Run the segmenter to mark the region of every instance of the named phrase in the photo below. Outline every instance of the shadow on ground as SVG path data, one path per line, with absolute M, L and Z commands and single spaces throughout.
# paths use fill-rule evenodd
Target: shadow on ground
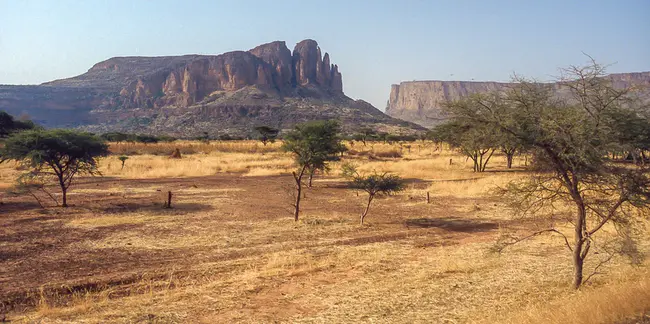
M 198 203 L 182 202 L 176 203 L 172 202 L 172 208 L 163 208 L 163 202 L 151 201 L 152 200 L 146 201 L 110 203 L 110 205 L 93 208 L 94 212 L 109 213 L 124 213 L 148 211 L 149 212 L 156 211 L 161 213 L 166 211 L 173 212 L 185 212 L 183 213 L 206 211 L 213 209 L 212 205 Z
M 494 222 L 483 222 L 453 218 L 418 218 L 416 219 L 408 219 L 405 223 L 407 227 L 432 228 L 439 228 L 456 232 L 486 232 L 498 228 L 498 224 Z

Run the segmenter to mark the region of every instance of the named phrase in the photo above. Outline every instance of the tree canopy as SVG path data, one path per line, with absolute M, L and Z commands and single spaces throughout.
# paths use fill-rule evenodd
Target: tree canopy
M 498 145 L 498 136 L 494 128 L 480 124 L 473 124 L 465 120 L 456 119 L 447 123 L 439 125 L 431 131 L 430 136 L 439 142 L 446 142 L 473 161 L 473 169 L 476 173 L 485 171 L 487 165 Z
M 397 175 L 386 173 L 375 173 L 368 175 L 362 175 L 354 171 L 350 185 L 351 188 L 362 190 L 368 193 L 368 201 L 366 207 L 360 217 L 360 224 L 363 225 L 365 217 L 367 216 L 371 203 L 377 194 L 389 194 L 398 192 L 404 189 L 404 181 Z M 345 172 L 349 172 L 349 170 L 342 170 Z
M 71 184 L 74 177 L 79 174 L 89 174 L 93 175 L 97 173 L 97 157 L 108 155 L 108 146 L 98 137 L 85 132 L 70 130 L 57 129 L 53 130 L 30 130 L 14 134 L 7 139 L 0 151 L 0 161 L 13 160 L 20 162 L 31 168 L 31 174 L 38 176 L 54 176 L 62 191 L 62 206 L 67 207 L 67 190 Z
M 299 208 L 302 186 L 302 179 L 306 171 L 310 169 L 324 169 L 329 161 L 337 160 L 337 154 L 347 150 L 341 140 L 339 123 L 335 121 L 314 121 L 296 125 L 294 129 L 285 135 L 282 147 L 284 151 L 292 153 L 299 170 L 293 174 L 296 185 L 295 209 L 294 216 L 295 220 L 298 220 L 299 212 Z
M 257 134 L 257 138 L 265 145 L 270 142 L 271 143 L 275 142 L 276 138 L 278 137 L 279 131 L 278 129 L 273 128 L 269 126 L 259 126 L 254 128 L 254 129 Z
M 556 208 L 560 205 L 572 204 L 575 211 L 574 217 L 570 221 L 575 229 L 573 246 L 567 244 L 573 255 L 574 269 L 574 288 L 580 287 L 583 282 L 583 265 L 595 239 L 594 234 L 609 223 L 613 223 L 623 239 L 629 239 L 631 217 L 641 212 L 646 213 L 650 197 L 648 169 L 640 165 L 632 167 L 614 163 L 608 157 L 611 150 L 626 150 L 636 155 L 646 147 L 649 121 L 641 112 L 639 103 L 628 97 L 629 89 L 616 89 L 605 77 L 605 69 L 594 63 L 584 67 L 572 67 L 566 70 L 566 75 L 557 85 L 566 96 L 561 98 L 551 84 L 543 84 L 521 79 L 509 91 L 477 95 L 448 104 L 445 109 L 454 123 L 478 130 L 491 129 L 494 143 L 498 143 L 498 139 L 507 136 L 511 144 L 527 148 L 533 156 L 532 167 L 537 171 L 526 181 L 510 184 L 505 191 L 522 212 L 530 213 L 548 208 Z M 544 231 L 562 233 L 551 228 Z
M 315 121 L 297 125 L 291 132 L 285 134 L 282 148 L 284 151 L 293 153 L 296 163 L 301 167 L 306 166 L 308 167 L 315 164 L 324 164 L 324 162 L 335 160 L 338 153 L 344 152 L 346 149 L 341 140 L 339 123 L 335 121 Z

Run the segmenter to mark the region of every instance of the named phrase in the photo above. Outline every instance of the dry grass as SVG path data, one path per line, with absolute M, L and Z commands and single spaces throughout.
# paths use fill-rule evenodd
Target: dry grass
M 21 171 L 17 163 L 10 161 L 8 161 L 0 164 L 0 190 L 4 190 L 13 186 L 16 180 L 20 175 L 24 171 Z
M 122 215 L 116 215 L 106 214 L 97 217 L 89 218 L 80 218 L 74 219 L 68 222 L 67 225 L 73 227 L 90 229 L 88 228 L 108 227 L 117 225 L 130 224 L 142 224 L 148 222 L 155 222 L 160 220 L 160 217 L 154 217 L 146 215 L 130 215 L 126 216 Z
M 277 143 L 263 154 L 252 152 L 255 143 L 226 142 L 203 147 L 201 143 L 186 144 L 197 152 L 175 160 L 138 147 L 139 155 L 130 156 L 123 170 L 115 155 L 101 161 L 101 169 L 105 176 L 129 179 L 180 178 L 232 173 L 233 185 L 221 187 L 200 186 L 175 188 L 175 202 L 181 206 L 209 206 L 198 210 L 146 208 L 114 212 L 98 209 L 63 220 L 66 228 L 88 231 L 91 235 L 63 247 L 69 253 L 154 253 L 176 261 L 159 268 L 143 270 L 137 267 L 123 275 L 135 278 L 127 284 L 74 292 L 71 297 L 41 292 L 39 306 L 11 316 L 16 322 L 155 323 L 264 323 L 269 322 L 324 323 L 610 323 L 650 309 L 650 292 L 648 264 L 633 268 L 622 258 L 616 258 L 604 268 L 608 276 L 599 276 L 579 293 L 570 290 L 571 257 L 557 236 L 543 236 L 523 242 L 497 254 L 490 251 L 502 229 L 490 227 L 479 231 L 452 228 L 455 223 L 512 225 L 511 212 L 490 191 L 526 174 L 519 172 L 471 172 L 472 165 L 456 153 L 420 143 L 411 144 L 410 151 L 404 146 L 375 143 L 364 148 L 359 142 L 354 145 L 355 154 L 345 157 L 358 165 L 361 171 L 388 171 L 413 180 L 405 193 L 374 201 L 366 227 L 355 225 L 365 199 L 350 191 L 324 187 L 338 182 L 332 178 L 317 178 L 315 191 L 308 190 L 301 222 L 295 223 L 280 211 L 280 194 L 262 185 L 268 175 L 286 174 L 293 169 L 291 156 L 277 151 Z M 160 186 L 136 185 L 124 180 L 105 186 L 73 188 L 74 197 L 111 195 L 137 202 L 141 198 L 155 195 Z M 414 218 L 448 223 L 430 228 L 409 228 L 403 225 Z M 496 155 L 487 170 L 505 171 L 505 158 Z M 10 180 L 16 166 L 0 165 L 5 180 Z M 585 271 L 592 271 L 597 258 L 590 255 Z M 422 198 L 427 190 L 435 199 L 427 206 Z M 513 223 L 514 230 L 529 231 L 527 224 Z M 43 291 L 59 286 L 59 281 L 44 286 Z M 650 250 L 647 241 L 640 247 L 646 255 Z M 333 164 L 332 175 L 338 174 L 339 163 Z M 191 259 L 182 258 L 183 253 L 195 253 Z M 571 227 L 558 227 L 569 235 Z
M 248 176 L 259 176 L 276 175 L 290 172 L 293 168 L 293 161 L 290 155 L 280 152 L 280 142 L 270 143 L 265 146 L 258 141 L 214 141 L 207 143 L 195 141 L 176 141 L 171 143 L 144 144 L 138 143 L 111 143 L 110 150 L 115 154 L 102 161 L 100 170 L 104 175 L 116 177 L 140 179 L 151 178 L 171 178 L 208 176 L 220 173 L 243 173 Z M 177 147 L 182 155 L 182 159 L 174 159 L 168 158 Z M 121 161 L 117 157 L 121 155 L 129 156 L 123 169 Z
M 646 267 L 639 269 L 632 269 L 624 273 L 618 273 L 608 278 L 606 283 L 595 287 L 587 287 L 577 292 L 567 293 L 547 303 L 538 303 L 519 311 L 504 315 L 497 315 L 486 321 L 481 321 L 476 323 L 493 323 L 516 324 L 520 323 L 559 324 L 565 323 L 586 324 L 635 323 L 634 318 L 639 318 L 645 314 L 650 313 L 650 274 Z
M 178 148 L 182 154 L 208 154 L 216 152 L 229 153 L 266 153 L 279 151 L 280 142 L 272 143 L 265 145 L 258 141 L 213 141 L 207 142 L 178 140 L 170 143 L 162 143 L 150 144 L 122 142 L 118 143 L 110 143 L 109 150 L 116 155 L 136 155 L 140 154 L 159 155 L 169 156 Z
M 113 322 L 134 322 L 149 313 L 160 322 L 270 322 L 276 316 L 295 323 L 343 322 L 348 323 L 376 322 L 405 323 L 451 323 L 475 320 L 490 323 L 606 323 L 646 310 L 648 305 L 647 274 L 619 263 L 612 265 L 614 280 L 601 282 L 577 294 L 569 291 L 566 279 L 571 270 L 568 256 L 549 258 L 539 252 L 563 255 L 562 247 L 553 240 L 537 240 L 499 257 L 488 252 L 490 243 L 470 243 L 457 246 L 423 249 L 414 247 L 407 241 L 401 242 L 378 243 L 355 246 L 268 249 L 264 256 L 214 264 L 207 263 L 195 265 L 193 271 L 202 275 L 192 277 L 170 274 L 158 279 L 144 279 L 131 286 L 131 296 L 116 299 L 106 298 L 111 294 L 104 291 L 84 295 L 67 307 L 43 306 L 25 318 L 31 321 L 45 319 L 69 319 L 97 323 L 109 320 Z M 287 231 L 286 226 L 267 224 L 255 233 L 260 240 L 271 231 Z M 219 275 L 218 270 L 225 267 L 239 269 L 227 276 Z M 203 239 L 192 242 L 185 240 L 182 244 L 206 244 Z M 281 311 L 298 313 L 287 318 Z M 180 242 L 166 241 L 177 248 Z M 153 244 L 145 248 L 164 248 Z M 241 301 L 249 306 L 238 306 Z M 580 305 L 581 311 L 572 311 Z M 49 305 L 45 298 L 42 305 Z M 311 310 L 295 310 L 302 307 Z
M 474 178 L 465 179 L 461 177 L 457 179 L 441 180 L 432 181 L 432 183 L 427 189 L 431 194 L 433 196 L 448 196 L 468 198 L 469 197 L 484 197 L 492 195 L 494 189 L 503 187 L 511 181 L 519 179 L 526 175 L 515 173 L 504 173 L 506 172 L 498 174 L 482 175 L 478 175 Z
M 123 169 L 117 156 L 111 156 L 102 160 L 100 170 L 104 176 L 139 179 L 150 178 L 171 178 L 209 176 L 219 173 L 245 173 L 249 175 L 275 175 L 290 172 L 293 168 L 293 160 L 289 155 L 277 152 L 261 154 L 249 153 L 232 153 L 214 152 L 207 154 L 198 154 L 186 155 L 180 159 L 171 159 L 164 156 L 148 155 L 140 155 L 130 156 Z

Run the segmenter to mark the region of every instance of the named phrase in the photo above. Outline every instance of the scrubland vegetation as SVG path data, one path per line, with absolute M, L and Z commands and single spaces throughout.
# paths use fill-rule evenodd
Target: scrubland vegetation
M 91 164 L 93 173 L 62 173 L 67 180 L 68 208 L 56 208 L 62 197 L 55 182 L 18 186 L 14 184 L 26 171 L 39 175 L 51 166 L 43 144 L 36 155 L 19 149 L 14 156 L 7 153 L 27 142 L 9 138 L 1 152 L 5 162 L 0 164 L 0 225 L 0 315 L 14 322 L 169 323 L 293 322 L 299 323 L 634 323 L 650 314 L 649 226 L 646 157 L 648 138 L 644 126 L 628 132 L 612 132 L 611 124 L 631 120 L 643 126 L 645 116 L 617 114 L 624 110 L 590 109 L 604 101 L 582 101 L 582 105 L 555 102 L 539 88 L 526 88 L 526 97 L 476 96 L 449 105 L 450 122 L 417 140 L 385 137 L 366 129 L 342 142 L 335 122 L 301 124 L 278 141 L 274 130 L 260 129 L 261 140 L 220 141 L 112 142 L 80 160 L 64 157 L 66 165 Z M 607 92 L 586 92 L 592 99 Z
M 551 234 L 528 240 L 497 254 L 492 249 L 504 233 L 525 235 L 546 225 L 533 220 L 517 220 L 505 201 L 494 194 L 494 188 L 524 176 L 525 156 L 515 156 L 513 170 L 507 169 L 505 155 L 495 155 L 490 172 L 474 173 L 472 162 L 445 146 L 428 141 L 411 143 L 410 153 L 399 145 L 376 142 L 366 146 L 355 143 L 341 161 L 333 163 L 328 174 L 318 174 L 311 189 L 306 189 L 301 220 L 296 224 L 291 217 L 291 200 L 285 189 L 291 183 L 292 157 L 280 151 L 280 143 L 263 145 L 253 141 L 199 143 L 182 141 L 171 144 L 110 144 L 112 155 L 100 160 L 101 178 L 84 178 L 70 190 L 72 205 L 64 212 L 50 208 L 42 210 L 27 197 L 3 196 L 3 252 L 18 256 L 3 260 L 4 294 L 9 319 L 16 321 L 73 322 L 293 322 L 344 322 L 609 323 L 643 313 L 650 302 L 647 262 L 634 266 L 621 257 L 614 258 L 578 293 L 570 289 L 571 260 L 561 239 Z M 359 170 L 389 172 L 408 180 L 404 191 L 376 200 L 365 226 L 357 224 L 368 197 L 346 188 L 339 171 L 344 162 L 354 163 Z M 161 192 L 170 189 L 176 194 L 174 209 L 162 209 Z M 2 163 L 3 184 L 10 185 L 17 165 Z M 180 160 L 159 153 L 173 148 L 186 152 Z M 117 157 L 126 149 L 130 154 L 123 170 Z M 401 158 L 380 158 L 386 152 L 400 152 Z M 644 254 L 650 251 L 646 241 L 639 247 Z M 571 227 L 563 226 L 559 228 L 568 236 Z M 597 263 L 587 264 L 590 271 Z

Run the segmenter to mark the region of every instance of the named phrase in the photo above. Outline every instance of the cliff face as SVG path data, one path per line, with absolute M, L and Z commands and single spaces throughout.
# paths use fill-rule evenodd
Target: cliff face
M 386 110 L 387 114 L 394 117 L 414 122 L 426 127 L 434 125 L 440 122 L 442 117 L 439 110 L 444 102 L 458 99 L 471 94 L 478 93 L 495 91 L 505 88 L 508 84 L 504 83 L 490 82 L 441 81 L 412 81 L 410 82 L 403 82 L 398 85 L 392 85 L 388 106 Z
M 296 45 L 293 54 L 294 79 L 293 84 L 303 86 L 311 85 L 323 87 L 342 92 L 342 76 L 338 70 L 338 66 L 330 63 L 329 53 L 325 53 L 324 57 L 321 56 L 321 51 L 316 42 L 312 40 L 304 40 Z
M 292 54 L 284 42 L 280 41 L 264 44 L 247 51 L 235 51 L 216 56 L 207 56 L 191 55 L 176 57 L 117 57 L 96 64 L 86 73 L 77 77 L 49 82 L 44 85 L 63 87 L 90 87 L 118 91 L 119 96 L 111 102 L 106 102 L 107 106 L 130 108 L 155 108 L 169 106 L 187 107 L 201 101 L 213 93 L 220 91 L 235 91 L 250 86 L 255 86 L 265 90 L 276 91 L 283 96 L 295 96 L 300 93 L 299 88 L 304 87 L 318 90 L 324 95 L 337 95 L 343 93 L 342 78 L 336 65 L 330 65 L 328 53 L 323 59 L 318 43 L 313 40 L 305 40 L 297 44 Z
M 0 109 L 17 116 L 28 115 L 37 122 L 47 127 L 81 127 L 98 132 L 119 130 L 131 132 L 158 133 L 164 132 L 178 136 L 190 136 L 206 131 L 212 134 L 227 132 L 234 134 L 246 134 L 255 125 L 264 124 L 285 129 L 298 122 L 319 119 L 340 119 L 346 128 L 351 129 L 359 124 L 378 124 L 378 128 L 392 127 L 402 133 L 409 133 L 418 130 L 418 126 L 393 119 L 375 108 L 370 109 L 347 97 L 343 92 L 342 77 L 337 65 L 331 63 L 329 53 L 322 54 L 317 42 L 313 40 L 305 40 L 298 43 L 292 53 L 282 40 L 258 46 L 248 51 L 237 51 L 216 55 L 194 55 L 159 57 L 115 57 L 96 64 L 85 73 L 76 77 L 48 82 L 38 86 L 0 86 Z
M 273 82 L 278 89 L 284 93 L 288 93 L 292 87 L 292 82 L 294 73 L 293 66 L 293 59 L 291 51 L 286 46 L 285 42 L 279 41 L 261 45 L 249 51 L 253 55 L 270 65 L 274 71 L 273 76 Z
M 472 94 L 504 90 L 513 84 L 509 83 L 489 82 L 451 81 L 410 81 L 392 85 L 388 104 L 386 110 L 388 115 L 427 127 L 435 126 L 443 120 L 441 109 L 444 102 L 456 100 Z M 650 72 L 641 72 L 639 73 L 630 73 L 612 74 L 607 77 L 611 79 L 613 87 L 621 88 L 633 86 L 645 87 L 650 90 Z

